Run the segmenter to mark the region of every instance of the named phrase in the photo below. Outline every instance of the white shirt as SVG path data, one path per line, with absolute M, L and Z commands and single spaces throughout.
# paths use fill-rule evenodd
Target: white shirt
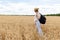
M 40 23 L 38 19 L 40 18 L 40 14 L 38 12 L 34 17 L 34 19 L 35 25 L 37 29 L 40 36 L 43 36 L 43 34 Z
M 35 14 L 34 18 L 34 22 L 38 21 L 39 18 L 40 20 L 40 13 L 38 12 L 39 13 Z

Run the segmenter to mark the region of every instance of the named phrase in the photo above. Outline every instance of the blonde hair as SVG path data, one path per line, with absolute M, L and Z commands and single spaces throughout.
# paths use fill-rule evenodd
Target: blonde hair
M 38 12 L 39 8 L 34 8 L 34 11 L 37 12 Z

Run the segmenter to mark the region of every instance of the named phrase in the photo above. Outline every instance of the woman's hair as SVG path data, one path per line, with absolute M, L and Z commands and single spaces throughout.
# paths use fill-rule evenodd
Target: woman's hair
M 34 11 L 37 12 L 38 12 L 38 9 L 40 8 L 34 8 Z

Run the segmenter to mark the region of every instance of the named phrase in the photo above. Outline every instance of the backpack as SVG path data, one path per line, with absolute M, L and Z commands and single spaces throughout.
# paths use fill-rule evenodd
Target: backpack
M 46 17 L 44 15 L 40 14 L 41 16 L 39 20 L 39 21 L 41 24 L 45 24 L 46 22 Z

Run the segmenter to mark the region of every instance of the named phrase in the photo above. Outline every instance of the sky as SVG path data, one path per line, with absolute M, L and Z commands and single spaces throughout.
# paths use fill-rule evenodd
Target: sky
M 60 0 L 0 0 L 0 14 L 9 15 L 34 15 L 35 14 L 33 9 L 37 7 L 39 8 L 39 12 L 44 15 L 45 14 L 53 14 L 60 13 Z

